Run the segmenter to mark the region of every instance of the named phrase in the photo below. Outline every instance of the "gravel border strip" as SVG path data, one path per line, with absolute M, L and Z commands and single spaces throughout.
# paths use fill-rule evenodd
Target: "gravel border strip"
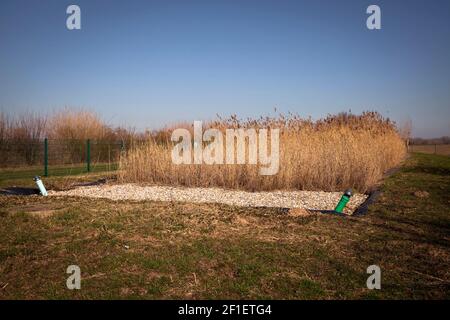
M 79 187 L 64 191 L 49 191 L 49 196 L 68 196 L 98 198 L 105 198 L 117 201 L 124 200 L 132 200 L 143 201 L 147 200 L 158 201 L 177 201 L 199 203 L 221 203 L 229 205 L 249 207 L 301 208 L 313 211 L 323 211 L 328 213 L 333 210 L 342 195 L 342 192 L 304 191 L 285 191 L 253 192 L 234 190 L 230 190 L 215 188 L 195 188 L 160 186 L 145 186 L 134 184 L 104 184 Z M 363 194 L 354 194 L 345 209 L 344 213 L 351 214 L 366 200 L 368 196 Z

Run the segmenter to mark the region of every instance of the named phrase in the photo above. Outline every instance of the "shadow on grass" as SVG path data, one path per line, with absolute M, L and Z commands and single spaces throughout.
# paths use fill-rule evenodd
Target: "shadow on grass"
M 417 167 L 405 168 L 404 167 L 403 172 L 408 173 L 423 173 L 436 175 L 441 176 L 450 176 L 450 168 L 441 167 L 429 166 L 415 166 Z
M 381 249 L 390 241 L 407 241 L 418 245 L 425 244 L 433 246 L 438 246 L 447 249 L 450 247 L 450 243 L 446 237 L 448 233 L 448 222 L 443 222 L 442 224 L 438 224 L 432 221 L 416 221 L 408 219 L 395 217 L 389 217 L 383 216 L 381 220 L 376 221 L 372 220 L 358 220 L 357 223 L 363 225 L 365 229 L 372 230 L 373 235 L 369 236 L 366 240 L 370 241 L 373 245 L 378 244 Z M 357 246 L 357 254 L 361 256 L 367 253 L 365 250 L 372 250 L 372 247 Z M 412 252 L 398 252 L 395 254 L 406 255 L 410 255 Z M 375 233 L 373 228 L 378 229 Z
M 17 187 L 9 187 L 5 188 L 1 188 L 0 191 L 0 195 L 9 195 L 13 196 L 24 195 L 32 195 L 39 194 L 39 190 L 37 188 Z

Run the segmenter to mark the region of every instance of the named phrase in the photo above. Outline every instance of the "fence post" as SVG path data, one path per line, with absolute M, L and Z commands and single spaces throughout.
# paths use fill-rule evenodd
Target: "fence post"
M 47 177 L 48 177 L 48 140 L 46 137 L 44 140 L 44 176 Z
M 110 166 L 111 162 L 111 152 L 110 143 L 108 143 L 108 171 L 112 170 L 111 169 L 110 167 L 112 166 Z
M 87 150 L 87 155 L 86 159 L 87 163 L 87 172 L 90 172 L 90 161 L 91 163 L 90 155 L 90 139 L 87 139 L 87 146 L 86 144 Z
M 435 144 L 434 153 L 435 154 L 437 154 L 437 144 Z

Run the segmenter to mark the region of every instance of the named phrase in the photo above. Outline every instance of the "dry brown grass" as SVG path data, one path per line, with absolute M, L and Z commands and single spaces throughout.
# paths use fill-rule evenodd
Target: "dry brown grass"
M 195 186 L 214 186 L 252 190 L 298 189 L 303 190 L 340 190 L 351 187 L 363 192 L 368 190 L 380 180 L 384 172 L 400 163 L 406 154 L 405 144 L 395 128 L 395 124 L 374 112 L 366 112 L 361 115 L 341 114 L 317 121 L 305 120 L 293 115 L 242 121 L 233 116 L 228 119 L 220 119 L 206 125 L 223 130 L 227 128 L 280 128 L 280 167 L 277 175 L 263 176 L 259 174 L 259 166 L 250 164 L 236 165 L 176 165 L 172 163 L 171 156 L 172 145 L 168 129 L 158 134 L 159 139 L 150 139 L 144 144 L 133 147 L 121 160 L 119 178 L 123 182 L 143 182 L 159 184 Z
M 130 137 L 134 136 L 133 131 L 120 128 L 111 128 L 96 114 L 90 111 L 66 109 L 50 115 L 45 115 L 28 112 L 10 115 L 0 112 L 0 167 L 7 167 L 28 166 L 42 164 L 44 157 L 44 138 L 49 138 L 49 164 L 60 164 L 79 163 L 84 161 L 86 140 L 92 139 L 92 158 L 96 161 L 108 162 L 112 156 L 117 161 L 118 143 L 131 141 Z M 112 144 L 112 149 L 108 144 Z
M 110 130 L 100 118 L 97 114 L 89 111 L 74 111 L 67 109 L 66 110 L 56 113 L 50 118 L 48 129 L 48 136 L 50 139 L 73 140 L 82 140 L 91 139 L 100 140 L 105 138 L 109 134 Z
M 14 117 L 11 117 L 6 114 L 0 112 L 0 166 L 7 164 L 8 156 L 11 154 L 19 155 L 24 163 L 31 166 L 39 156 L 39 142 L 45 134 L 47 120 L 46 116 L 30 112 L 25 112 Z

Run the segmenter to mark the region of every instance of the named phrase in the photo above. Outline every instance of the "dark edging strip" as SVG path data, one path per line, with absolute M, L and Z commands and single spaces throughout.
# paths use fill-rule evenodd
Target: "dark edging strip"
M 379 190 L 375 190 L 369 194 L 369 197 L 355 210 L 351 216 L 358 216 L 365 215 L 368 211 L 369 206 L 375 202 L 378 198 L 381 193 L 381 191 Z
M 379 185 L 376 189 L 369 193 L 369 197 L 355 210 L 351 216 L 359 216 L 367 214 L 369 206 L 375 202 L 378 198 L 382 192 L 379 188 L 381 187 Z M 384 180 L 389 177 L 395 174 L 401 170 L 403 166 L 398 166 L 387 171 L 383 176 L 382 180 Z M 406 158 L 406 159 L 409 158 L 409 154 Z
M 369 193 L 369 197 L 350 215 L 339 213 L 333 210 L 307 210 L 311 212 L 316 212 L 324 214 L 331 214 L 346 217 L 352 217 L 361 216 L 367 214 L 370 205 L 374 203 L 378 198 L 381 194 L 380 185 L 376 189 Z M 389 177 L 393 175 L 401 170 L 402 166 L 400 166 L 391 169 L 385 172 L 382 179 L 384 180 Z
M 311 210 L 307 209 L 307 211 L 315 213 L 330 214 L 343 217 L 351 217 L 365 215 L 368 211 L 369 206 L 376 201 L 378 197 L 381 193 L 381 191 L 377 190 L 375 190 L 369 194 L 369 196 L 352 214 L 348 214 L 340 213 L 334 210 Z

